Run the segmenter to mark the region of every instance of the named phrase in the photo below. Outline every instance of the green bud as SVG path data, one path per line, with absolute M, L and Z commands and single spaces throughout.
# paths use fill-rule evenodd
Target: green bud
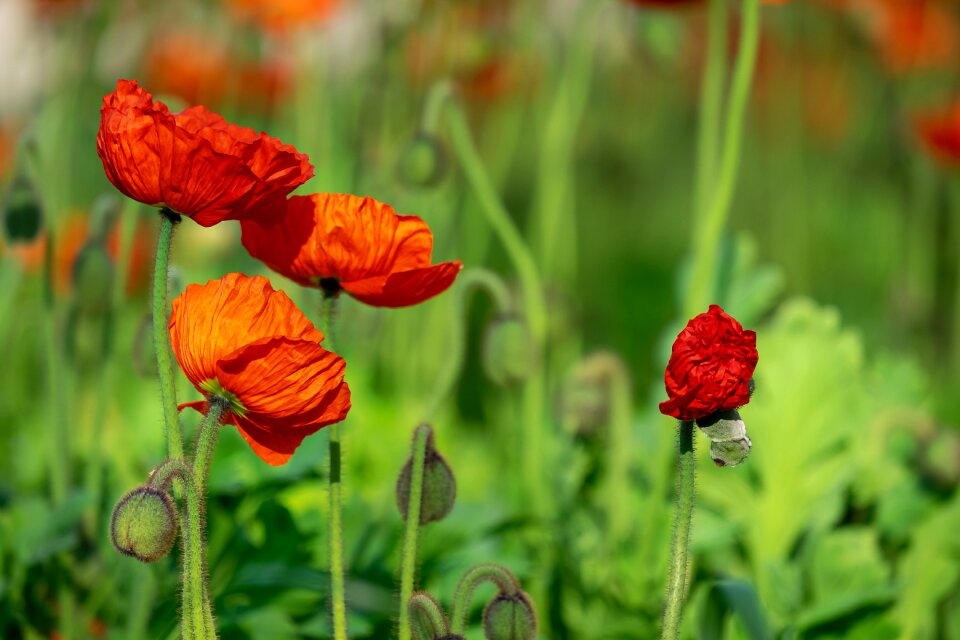
M 424 460 L 424 473 L 421 497 L 420 524 L 423 525 L 443 519 L 452 510 L 456 496 L 456 481 L 451 468 L 434 447 L 433 435 L 431 431 L 427 441 Z M 404 520 L 406 520 L 409 502 L 413 462 L 412 456 L 404 466 L 399 476 L 396 489 L 397 504 Z
M 534 640 L 537 633 L 537 618 L 532 602 L 526 593 L 519 590 L 512 594 L 500 592 L 489 602 L 484 611 L 483 616 L 484 635 L 487 640 Z
M 104 243 L 94 240 L 84 245 L 75 258 L 72 268 L 72 277 L 74 300 L 79 312 L 84 315 L 97 314 L 109 307 L 114 273 L 114 265 Z
M 711 458 L 718 467 L 735 466 L 743 462 L 750 452 L 752 444 L 746 432 L 745 425 L 736 409 L 716 413 L 696 421 L 697 425 L 701 430 L 711 441 Z
M 420 187 L 430 187 L 436 185 L 442 178 L 445 172 L 446 164 L 445 152 L 442 145 L 436 137 L 422 131 L 414 137 L 402 152 L 398 168 L 398 174 L 403 182 L 410 185 Z
M 140 486 L 127 493 L 118 503 L 114 509 L 111 521 L 110 534 L 113 545 L 121 554 L 134 557 L 143 562 L 154 562 L 166 556 L 172 548 L 176 536 L 178 525 L 177 513 L 172 498 L 167 492 L 153 486 Z
M 539 364 L 539 352 L 527 326 L 519 317 L 508 315 L 493 319 L 487 327 L 485 333 L 482 352 L 482 363 L 487 376 L 497 384 L 502 385 L 523 382 Z
M 35 189 L 26 179 L 16 178 L 11 186 L 5 200 L 3 214 L 4 232 L 10 243 L 29 243 L 39 235 L 43 221 L 43 214 L 40 201 Z

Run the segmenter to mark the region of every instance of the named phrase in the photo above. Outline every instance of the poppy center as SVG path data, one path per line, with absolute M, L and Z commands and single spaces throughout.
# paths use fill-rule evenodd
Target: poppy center
M 327 297 L 335 297 L 342 289 L 342 288 L 338 279 L 333 277 L 326 277 L 319 280 L 318 285 L 325 295 Z
M 209 403 L 217 399 L 226 405 L 227 411 L 243 418 L 246 414 L 246 409 L 235 394 L 225 389 L 218 379 L 211 379 L 205 381 L 200 384 L 201 389 L 207 394 Z

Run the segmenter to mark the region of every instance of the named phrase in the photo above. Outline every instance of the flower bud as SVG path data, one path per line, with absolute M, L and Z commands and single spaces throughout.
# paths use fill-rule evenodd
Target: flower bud
M 439 140 L 435 136 L 421 131 L 410 142 L 402 153 L 398 167 L 398 173 L 401 180 L 407 184 L 419 187 L 430 187 L 436 185 L 442 178 L 445 172 L 446 164 L 445 152 Z
M 743 462 L 750 452 L 752 444 L 746 433 L 745 426 L 737 410 L 730 410 L 715 413 L 697 420 L 696 424 L 711 441 L 711 458 L 718 467 L 729 466 L 735 466 Z
M 150 486 L 140 486 L 130 491 L 117 503 L 112 515 L 110 531 L 111 540 L 115 548 L 122 554 L 134 557 L 143 562 L 154 562 L 166 556 L 172 548 L 176 535 L 178 524 L 177 514 L 172 498 L 166 491 Z
M 452 510 L 456 496 L 456 482 L 452 470 L 445 460 L 435 449 L 432 432 L 428 438 L 424 458 L 424 469 L 419 523 L 423 525 L 443 519 Z M 408 516 L 408 512 L 413 464 L 412 456 L 404 466 L 398 479 L 396 491 L 397 505 L 405 521 Z
M 537 633 L 537 620 L 533 605 L 526 593 L 522 591 L 517 591 L 512 594 L 501 592 L 496 595 L 485 608 L 483 615 L 484 636 L 488 640 L 534 640 Z
M 114 265 L 103 242 L 94 240 L 85 245 L 79 252 L 74 260 L 71 273 L 74 296 L 74 300 L 78 310 L 83 315 L 98 314 L 109 307 L 114 271 Z
M 5 198 L 3 216 L 4 234 L 11 243 L 29 243 L 39 235 L 43 221 L 43 214 L 39 197 L 34 188 L 26 179 L 16 178 L 11 186 Z
M 487 375 L 495 384 L 504 385 L 521 382 L 526 379 L 539 363 L 539 352 L 527 326 L 518 316 L 501 316 L 492 320 L 486 329 L 482 349 L 482 364 Z

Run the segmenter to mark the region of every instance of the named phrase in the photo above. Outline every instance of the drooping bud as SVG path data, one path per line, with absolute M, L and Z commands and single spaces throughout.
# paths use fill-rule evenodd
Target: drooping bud
M 736 409 L 714 413 L 708 417 L 697 419 L 696 424 L 711 441 L 711 458 L 718 467 L 735 466 L 743 462 L 749 454 L 752 444 L 746 433 L 745 425 Z
M 143 562 L 154 562 L 166 556 L 172 548 L 176 536 L 178 525 L 177 513 L 171 496 L 164 490 L 151 486 L 139 486 L 122 497 L 114 509 L 111 521 L 110 531 L 111 541 L 118 552 L 138 559 Z
M 398 166 L 398 173 L 400 178 L 404 183 L 418 187 L 430 187 L 439 183 L 446 171 L 446 154 L 442 145 L 436 137 L 426 132 L 420 132 L 411 140 L 401 154 Z
M 537 632 L 537 617 L 531 600 L 525 592 L 519 590 L 511 594 L 500 592 L 489 602 L 484 611 L 483 616 L 484 635 L 487 640 L 535 640 Z
M 3 230 L 6 237 L 12 244 L 21 243 L 29 243 L 38 237 L 43 224 L 43 213 L 39 197 L 31 182 L 19 176 L 13 182 L 5 198 L 3 216 Z
M 428 433 L 424 458 L 423 477 L 419 523 L 423 525 L 443 519 L 452 510 L 456 496 L 456 481 L 451 468 L 435 448 L 432 430 Z M 396 498 L 398 507 L 404 519 L 408 516 L 414 459 L 410 457 L 399 474 L 396 490 Z M 430 427 L 422 424 L 421 429 Z
M 540 354 L 527 326 L 519 317 L 512 315 L 504 315 L 493 319 L 487 326 L 483 342 L 482 363 L 485 371 L 490 379 L 497 384 L 502 385 L 523 382 L 539 364 Z

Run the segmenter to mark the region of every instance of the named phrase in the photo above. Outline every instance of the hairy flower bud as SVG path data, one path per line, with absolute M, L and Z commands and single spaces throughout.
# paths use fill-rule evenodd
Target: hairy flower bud
M 521 590 L 511 594 L 500 592 L 489 602 L 484 611 L 483 616 L 484 635 L 487 640 L 535 640 L 537 632 L 537 619 L 533 605 L 528 595 Z
M 750 452 L 752 444 L 746 432 L 745 425 L 736 409 L 716 413 L 696 421 L 697 426 L 711 439 L 711 458 L 718 467 L 735 466 L 743 462 Z
M 419 187 L 430 187 L 436 185 L 444 176 L 446 168 L 446 156 L 443 146 L 436 137 L 428 133 L 420 132 L 411 140 L 403 151 L 398 166 L 398 173 L 401 180 L 407 184 Z
M 428 438 L 424 455 L 423 480 L 419 523 L 423 525 L 443 519 L 452 510 L 456 496 L 456 481 L 451 468 L 434 447 L 432 431 Z M 397 505 L 404 519 L 407 520 L 414 458 L 410 457 L 399 474 L 396 490 Z
M 114 509 L 111 521 L 110 532 L 111 540 L 115 548 L 122 554 L 134 557 L 143 562 L 154 562 L 166 556 L 172 548 L 176 536 L 178 525 L 177 513 L 171 496 L 164 490 L 150 486 L 139 486 L 122 497 Z
M 485 372 L 492 381 L 500 385 L 504 385 L 521 382 L 526 379 L 538 364 L 539 356 L 536 345 L 526 324 L 516 316 L 507 315 L 494 318 L 486 328 L 483 344 L 482 361 Z

